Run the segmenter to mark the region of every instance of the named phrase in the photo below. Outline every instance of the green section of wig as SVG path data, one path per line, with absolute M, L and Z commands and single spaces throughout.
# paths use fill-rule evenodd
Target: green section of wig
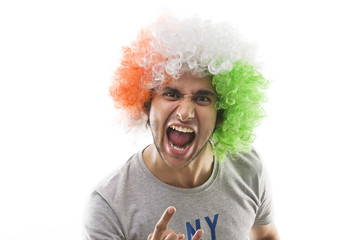
M 214 145 L 213 152 L 217 159 L 222 162 L 225 158 L 225 155 L 237 152 L 251 152 L 251 145 L 255 139 L 254 129 L 259 125 L 260 121 L 265 115 L 262 105 L 266 100 L 264 90 L 268 87 L 269 83 L 253 66 L 245 62 L 238 61 L 233 64 L 233 69 L 229 72 L 221 73 L 213 76 L 212 83 L 215 88 L 218 95 L 218 99 L 216 104 L 216 108 L 224 111 L 222 124 L 216 128 L 212 136 L 212 141 Z

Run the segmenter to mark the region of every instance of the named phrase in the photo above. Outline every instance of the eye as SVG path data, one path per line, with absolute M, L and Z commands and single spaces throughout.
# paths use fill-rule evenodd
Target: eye
M 196 98 L 196 101 L 203 102 L 210 102 L 211 101 L 210 98 L 204 96 L 200 96 Z
M 173 92 L 165 92 L 162 94 L 161 95 L 171 100 L 173 100 L 171 99 L 175 100 L 179 98 L 179 95 Z
M 207 105 L 211 103 L 212 101 L 212 99 L 206 96 L 199 96 L 195 98 L 195 100 L 198 104 L 203 105 Z

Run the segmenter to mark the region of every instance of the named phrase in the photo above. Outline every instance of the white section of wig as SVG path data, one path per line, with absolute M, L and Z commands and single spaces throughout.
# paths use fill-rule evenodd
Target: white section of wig
M 210 74 L 214 75 L 232 70 L 232 63 L 239 60 L 254 64 L 253 59 L 253 47 L 244 41 L 236 27 L 226 23 L 214 23 L 210 21 L 203 21 L 196 17 L 189 19 L 180 20 L 168 15 L 165 15 L 152 25 L 148 26 L 154 39 L 151 45 L 151 50 L 144 58 L 138 60 L 138 64 L 146 68 L 152 66 L 153 83 L 151 87 L 155 87 L 161 85 L 165 79 L 165 72 L 173 78 L 177 79 L 185 72 L 190 72 L 196 76 L 201 77 Z M 160 54 L 164 61 L 152 65 Z

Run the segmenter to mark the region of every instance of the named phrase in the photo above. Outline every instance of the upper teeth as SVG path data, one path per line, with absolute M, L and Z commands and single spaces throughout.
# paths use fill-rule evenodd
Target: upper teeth
M 190 133 L 194 132 L 193 130 L 185 127 L 177 126 L 173 125 L 169 127 L 177 131 L 186 133 Z

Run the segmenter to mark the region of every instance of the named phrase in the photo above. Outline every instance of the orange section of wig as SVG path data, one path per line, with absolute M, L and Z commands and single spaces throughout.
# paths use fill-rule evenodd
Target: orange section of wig
M 151 66 L 144 67 L 139 65 L 138 61 L 144 58 L 145 55 L 150 52 L 150 44 L 153 38 L 150 32 L 146 30 L 141 30 L 136 41 L 132 42 L 131 47 L 123 47 L 122 52 L 122 58 L 119 66 L 115 72 L 113 81 L 110 90 L 110 95 L 113 99 L 115 107 L 125 109 L 133 120 L 139 120 L 145 112 L 144 105 L 151 97 L 151 90 L 149 87 L 152 80 L 152 66 L 156 63 L 151 63 Z

